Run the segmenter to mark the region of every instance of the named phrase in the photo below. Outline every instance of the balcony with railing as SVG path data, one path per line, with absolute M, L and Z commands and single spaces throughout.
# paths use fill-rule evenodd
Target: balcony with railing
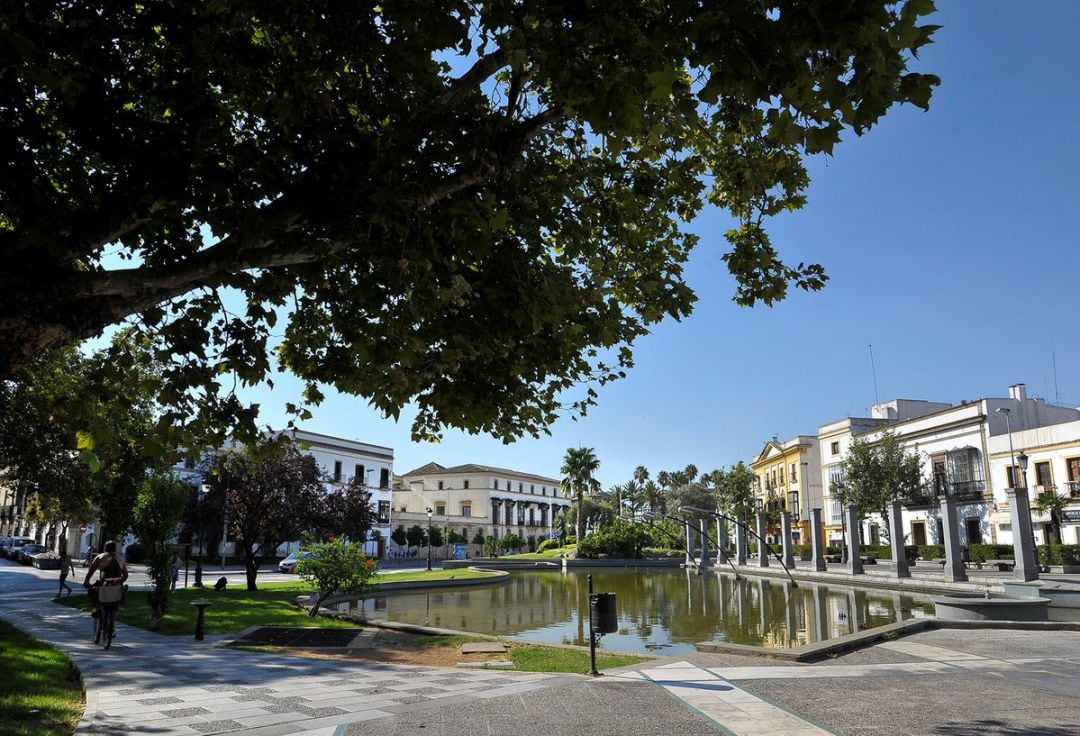
M 949 484 L 949 493 L 958 500 L 978 500 L 982 498 L 985 486 L 985 482 L 978 480 L 970 480 L 966 481 L 954 481 Z

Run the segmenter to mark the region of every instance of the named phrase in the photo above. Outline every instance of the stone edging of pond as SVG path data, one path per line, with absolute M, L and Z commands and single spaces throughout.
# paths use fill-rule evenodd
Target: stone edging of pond
M 789 572 L 796 582 L 803 582 L 838 585 L 847 587 L 905 592 L 935 594 L 948 594 L 952 592 L 984 593 L 988 588 L 998 592 L 1003 592 L 1004 582 L 1012 582 L 1001 579 L 971 579 L 967 582 L 953 582 L 942 580 L 928 580 L 914 577 L 904 578 L 881 574 L 869 573 L 854 575 L 844 572 L 821 572 L 802 570 L 795 568 Z M 788 579 L 788 574 L 783 568 L 748 566 L 736 566 L 739 576 Z M 709 572 L 732 575 L 730 566 L 721 567 L 715 564 L 706 569 Z
M 790 649 L 776 649 L 718 641 L 700 642 L 694 645 L 700 652 L 734 654 L 763 657 L 801 663 L 818 660 L 829 655 L 849 651 L 886 640 L 892 640 L 904 635 L 930 629 L 996 629 L 1054 631 L 1080 631 L 1080 622 L 985 621 L 952 621 L 933 618 L 905 620 L 823 641 L 811 643 Z
M 489 572 L 493 574 L 487 577 L 454 579 L 420 580 L 380 583 L 374 584 L 369 587 L 360 595 L 347 595 L 343 594 L 330 596 L 322 605 L 326 606 L 363 597 L 368 597 L 374 594 L 389 592 L 466 587 L 475 587 L 509 583 L 509 574 L 505 571 L 476 566 L 468 568 L 481 572 Z
M 501 560 L 497 558 L 482 558 L 471 560 L 448 560 L 444 562 L 444 569 L 453 569 L 480 564 L 485 569 L 512 570 L 558 570 L 567 567 L 581 568 L 585 567 L 640 568 L 678 568 L 684 565 L 684 558 L 646 559 L 628 559 L 554 558 L 550 560 Z

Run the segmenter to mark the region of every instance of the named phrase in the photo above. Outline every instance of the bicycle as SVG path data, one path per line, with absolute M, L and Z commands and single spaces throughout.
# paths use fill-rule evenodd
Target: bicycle
M 104 649 L 109 649 L 115 636 L 115 626 L 118 608 L 122 604 L 126 591 L 121 578 L 110 578 L 103 581 L 101 585 L 96 586 L 97 593 L 95 602 L 96 608 L 96 615 L 94 619 L 94 645 L 102 644 Z

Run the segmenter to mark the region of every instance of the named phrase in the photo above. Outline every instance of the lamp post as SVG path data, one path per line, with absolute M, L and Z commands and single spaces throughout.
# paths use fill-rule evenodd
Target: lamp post
M 427 570 L 432 571 L 432 551 L 431 528 L 433 512 L 433 509 L 429 507 L 426 511 L 428 519 L 428 527 L 426 531 L 427 539 Z
M 1001 407 L 995 410 L 997 413 L 1001 413 L 1005 415 L 1007 427 L 1007 433 L 1009 441 L 1011 471 L 1013 487 L 1016 488 L 1016 458 L 1014 452 L 1011 430 L 1011 409 L 1006 407 Z M 1024 487 L 1026 487 L 1026 478 L 1025 476 Z M 1024 457 L 1026 464 L 1026 454 Z

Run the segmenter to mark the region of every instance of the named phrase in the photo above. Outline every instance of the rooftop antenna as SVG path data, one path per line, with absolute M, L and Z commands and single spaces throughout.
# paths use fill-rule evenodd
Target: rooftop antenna
M 879 403 L 877 379 L 876 374 L 876 368 L 874 360 L 873 349 L 872 344 L 869 344 L 869 351 L 873 378 L 875 398 L 875 404 Z
M 1058 379 L 1056 365 L 1056 353 L 1052 353 L 1052 359 L 1054 380 L 1055 390 L 1055 404 L 1061 406 L 1060 394 L 1058 388 Z

